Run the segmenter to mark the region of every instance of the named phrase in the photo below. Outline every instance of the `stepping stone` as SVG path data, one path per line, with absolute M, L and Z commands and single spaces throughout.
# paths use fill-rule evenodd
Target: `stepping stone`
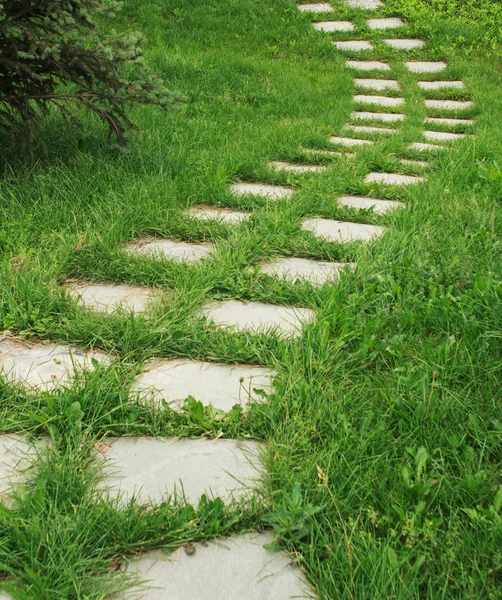
M 426 123 L 431 123 L 450 126 L 465 125 L 472 126 L 474 123 L 474 121 L 470 119 L 465 119 L 443 118 L 428 117 L 424 119 Z
M 376 30 L 380 30 L 398 28 L 404 26 L 404 22 L 399 18 L 377 18 L 373 19 L 367 19 L 367 26 L 371 29 Z
M 398 81 L 394 80 L 382 79 L 364 79 L 356 78 L 355 82 L 358 86 L 366 89 L 370 89 L 380 91 L 387 89 L 399 90 L 400 88 Z
M 140 241 L 129 244 L 126 248 L 129 253 L 148 256 L 187 263 L 196 263 L 208 257 L 214 250 L 213 244 L 200 244 L 181 242 L 165 239 L 150 242 Z
M 383 96 L 361 95 L 354 95 L 354 102 L 359 103 L 371 104 L 388 107 L 394 107 L 401 106 L 405 104 L 405 98 L 396 98 Z
M 408 146 L 408 149 L 422 152 L 437 151 L 442 150 L 440 151 L 445 151 L 447 148 L 444 146 L 442 146 L 430 144 L 418 142 L 414 142 Z
M 438 109 L 445 110 L 464 110 L 473 106 L 473 102 L 469 101 L 440 100 L 429 100 L 425 99 L 425 106 L 428 108 Z
M 270 200 L 277 200 L 285 198 L 290 198 L 293 194 L 293 189 L 287 187 L 276 185 L 271 185 L 256 183 L 243 183 L 236 183 L 231 185 L 231 192 L 237 196 L 244 196 L 251 195 L 264 197 Z
M 342 270 L 348 266 L 352 267 L 354 266 L 347 263 L 324 262 L 297 258 L 281 258 L 265 265 L 261 266 L 260 273 L 278 277 L 294 283 L 299 280 L 303 280 L 315 285 L 323 285 L 324 283 L 338 279 Z
M 330 143 L 335 144 L 339 144 L 345 146 L 352 147 L 357 146 L 370 145 L 375 143 L 369 140 L 363 140 L 359 139 L 347 138 L 332 136 L 330 139 Z
M 297 5 L 298 10 L 302 12 L 320 13 L 329 12 L 333 12 L 333 7 L 328 3 L 314 3 L 310 4 L 301 4 Z
M 347 60 L 345 65 L 349 68 L 364 71 L 380 70 L 385 71 L 391 71 L 391 68 L 389 64 L 379 61 L 367 61 Z
M 11 434 L 0 436 L 0 497 L 5 494 L 10 492 L 14 486 L 21 484 L 25 479 L 25 472 L 31 466 L 32 462 L 36 457 L 36 450 L 26 437 Z
M 363 126 L 351 125 L 345 125 L 345 129 L 358 133 L 366 133 L 386 135 L 389 134 L 396 134 L 398 130 L 393 129 L 378 127 Z
M 31 344 L 6 338 L 0 338 L 0 371 L 7 382 L 21 384 L 28 388 L 36 388 L 46 391 L 51 391 L 61 386 L 71 384 L 77 371 L 85 370 L 90 371 L 94 370 L 93 360 L 105 364 L 109 363 L 109 357 L 103 353 L 94 351 L 83 351 L 69 346 L 53 344 Z
M 428 131 L 424 131 L 424 136 L 427 140 L 432 141 L 439 141 L 450 142 L 459 140 L 466 137 L 465 134 L 461 134 L 445 132 Z
M 273 332 L 280 337 L 297 337 L 301 335 L 303 326 L 315 320 L 315 311 L 305 308 L 293 307 L 257 302 L 250 302 L 235 300 L 219 301 L 210 302 L 202 306 L 200 315 L 206 318 L 220 328 L 233 330 L 237 332 L 247 332 L 253 334 Z
M 269 167 L 275 170 L 280 171 L 284 171 L 298 173 L 316 173 L 326 171 L 329 167 L 317 165 L 293 164 L 285 162 L 279 161 L 269 161 Z
M 386 230 L 382 227 L 373 225 L 341 221 L 319 218 L 306 219 L 301 225 L 304 230 L 309 231 L 315 236 L 328 241 L 340 243 L 344 243 L 356 241 L 368 241 L 381 236 Z
M 425 177 L 398 174 L 396 173 L 388 173 L 374 172 L 367 175 L 363 182 L 366 184 L 370 184 L 375 183 L 383 185 L 398 186 L 403 186 L 415 184 L 426 181 Z
M 384 39 L 384 43 L 393 48 L 399 50 L 411 50 L 425 47 L 425 41 L 418 39 Z
M 84 305 L 100 312 L 112 313 L 119 308 L 134 312 L 143 312 L 147 310 L 148 305 L 152 300 L 155 294 L 154 290 L 142 287 L 136 287 L 125 285 L 101 284 L 87 284 L 77 285 L 72 284 L 65 287 L 68 294 Z
M 383 6 L 382 0 L 344 0 L 347 5 L 352 8 L 355 8 L 367 10 L 372 10 Z
M 400 159 L 401 164 L 405 166 L 409 166 L 419 168 L 426 168 L 428 167 L 428 163 L 423 161 L 408 159 Z
M 329 21 L 327 22 L 319 22 L 313 23 L 313 27 L 317 30 L 326 32 L 347 31 L 352 31 L 355 29 L 353 24 L 348 21 Z
M 253 402 L 259 402 L 263 400 L 254 390 L 260 390 L 270 394 L 273 390 L 272 381 L 277 373 L 269 368 L 246 365 L 229 365 L 180 359 L 175 360 L 152 360 L 137 378 L 131 389 L 132 393 L 138 393 L 143 400 L 152 401 L 161 407 L 163 401 L 171 404 L 171 408 L 178 410 L 184 408 L 184 401 L 190 396 L 205 406 L 211 405 L 215 408 L 227 412 L 237 403 L 245 409 Z
M 418 81 L 417 83 L 420 88 L 424 90 L 439 90 L 445 88 L 464 89 L 465 87 L 463 81 Z
M 354 120 L 358 119 L 361 120 L 376 120 L 384 122 L 395 122 L 402 121 L 406 118 L 404 114 L 385 113 L 378 113 L 362 111 L 356 111 L 351 113 L 351 118 Z
M 332 44 L 338 49 L 344 51 L 358 51 L 373 50 L 373 45 L 368 41 L 350 40 L 352 41 L 333 41 Z
M 439 72 L 443 70 L 447 67 L 447 63 L 440 61 L 433 62 L 415 61 L 410 62 L 405 62 L 405 65 L 411 73 L 435 73 Z
M 355 155 L 354 153 L 346 151 L 338 151 L 319 149 L 315 149 L 303 148 L 302 151 L 308 154 L 319 156 L 347 157 L 354 157 Z
M 256 487 L 256 483 L 263 470 L 263 466 L 259 457 L 260 443 L 252 441 L 241 442 L 229 439 L 149 438 L 119 438 L 106 441 L 105 461 L 102 467 L 103 479 L 98 486 L 102 490 L 106 490 L 111 498 L 120 498 L 120 504 L 127 504 L 134 496 L 140 505 L 151 504 L 160 504 L 168 495 L 175 494 L 186 498 L 187 502 L 197 504 L 203 493 L 227 501 L 231 498 L 242 498 L 248 495 L 250 487 Z
M 230 538 L 222 538 L 192 545 L 193 553 L 182 547 L 169 554 L 159 550 L 143 554 L 131 560 L 125 569 L 128 575 L 148 581 L 149 587 L 134 587 L 119 598 L 126 600 L 239 600 L 282 600 L 315 598 L 314 592 L 309 587 L 302 575 L 300 568 L 292 562 L 290 557 L 280 552 L 268 552 L 264 546 L 272 544 L 274 540 L 273 536 L 268 533 L 251 533 Z
M 376 214 L 383 214 L 393 210 L 405 208 L 403 203 L 396 201 L 381 199 L 377 199 L 365 197 L 351 196 L 342 196 L 337 199 L 338 204 L 349 207 L 359 209 L 373 209 Z
M 185 213 L 190 217 L 202 221 L 217 221 L 226 224 L 236 224 L 249 219 L 251 215 L 248 213 L 225 208 L 215 208 L 207 206 L 200 206 L 198 207 L 193 207 L 186 210 Z

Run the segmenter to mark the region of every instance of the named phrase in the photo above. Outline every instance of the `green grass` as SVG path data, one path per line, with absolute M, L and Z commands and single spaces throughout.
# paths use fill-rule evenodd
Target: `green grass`
M 399 65 L 402 55 L 379 44 L 372 56 L 396 65 L 396 72 L 376 75 L 399 78 L 409 117 L 400 134 L 357 152 L 357 159 L 318 158 L 331 167 L 326 173 L 304 176 L 268 172 L 267 160 L 306 161 L 301 147 L 329 148 L 328 135 L 340 135 L 352 109 L 353 74 L 344 69 L 345 56 L 333 49 L 329 40 L 388 36 L 362 29 L 348 36 L 314 32 L 310 15 L 298 13 L 294 1 L 126 0 L 120 24 L 144 31 L 148 41 L 147 60 L 186 101 L 180 110 L 168 115 L 144 108 L 132 112 L 142 131 L 125 150 L 111 146 L 101 125 L 89 119 L 83 132 L 69 133 L 59 118 L 47 116 L 43 124 L 45 147 L 25 158 L 2 137 L 0 196 L 0 327 L 32 339 L 55 340 L 113 352 L 116 360 L 55 394 L 34 394 L 4 383 L 0 387 L 0 433 L 24 432 L 53 440 L 35 463 L 31 480 L 0 513 L 0 567 L 14 598 L 97 600 L 128 584 L 115 569 L 119 557 L 153 547 L 171 547 L 186 542 L 274 525 L 282 546 L 296 557 L 321 598 L 449 598 L 470 599 L 499 598 L 502 584 L 501 449 L 502 295 L 501 178 L 496 175 L 502 149 L 501 57 L 496 29 L 487 25 L 498 5 L 469 2 L 473 13 L 455 12 L 456 3 L 391 0 L 375 14 L 406 17 L 410 26 L 395 35 L 424 36 L 429 46 L 408 55 L 413 59 L 447 59 L 450 67 L 429 79 L 464 79 L 467 90 L 430 96 L 475 100 L 475 140 L 460 141 L 451 152 L 430 158 L 427 184 L 389 191 L 365 186 L 361 181 L 370 170 L 408 172 L 395 158 L 424 156 L 403 151 L 419 135 L 425 111 L 415 77 Z M 97 502 L 93 491 L 99 475 L 92 459 L 93 445 L 106 435 L 218 436 L 266 441 L 268 473 L 260 500 L 253 506 L 206 503 L 191 508 L 173 498 L 152 511 Z M 182 413 L 140 405 L 128 393 L 129 385 L 151 355 L 267 365 L 278 371 L 275 393 L 243 419 L 240 414 Z M 238 298 L 314 308 L 318 316 L 299 341 L 218 332 L 195 317 L 197 309 L 208 299 Z M 70 278 L 151 286 L 162 291 L 162 301 L 149 319 L 121 315 L 107 318 L 76 306 L 61 290 L 61 283 Z M 258 276 L 255 267 L 277 255 L 357 262 L 357 269 L 338 284 L 317 289 Z M 144 235 L 216 243 L 216 257 L 202 266 L 188 266 L 125 255 L 122 245 Z M 369 246 L 323 243 L 301 229 L 301 220 L 312 215 L 388 226 L 385 236 Z M 186 221 L 181 211 L 198 203 L 254 210 L 250 221 L 234 228 Z M 231 196 L 228 185 L 237 178 L 293 185 L 293 200 L 275 203 Z M 340 194 L 370 193 L 404 201 L 407 210 L 380 216 L 335 206 Z M 365 15 L 334 0 L 338 16 L 363 25 Z

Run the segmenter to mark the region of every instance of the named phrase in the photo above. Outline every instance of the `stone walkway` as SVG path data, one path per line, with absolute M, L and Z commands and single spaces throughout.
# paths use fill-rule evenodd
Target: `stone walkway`
M 399 133 L 408 118 L 406 90 L 395 71 L 398 64 L 417 77 L 415 85 L 422 93 L 427 114 L 421 138 L 403 143 L 398 172 L 367 172 L 362 181 L 368 195 L 344 195 L 336 199 L 339 205 L 380 214 L 406 209 L 406 203 L 387 197 L 389 190 L 426 183 L 430 156 L 436 152 L 449 152 L 474 124 L 462 115 L 473 103 L 441 98 L 447 91 L 464 89 L 463 81 L 448 79 L 448 63 L 427 60 L 427 45 L 424 40 L 399 36 L 406 23 L 396 16 L 379 16 L 371 13 L 385 5 L 381 0 L 344 0 L 350 8 L 370 12 L 364 22 L 372 34 L 372 40 L 363 39 L 355 22 L 332 19 L 334 10 L 330 3 L 299 4 L 298 11 L 314 19 L 313 28 L 332 42 L 334 50 L 346 55 L 346 67 L 354 76 L 354 109 L 341 131 L 334 131 L 328 141 L 332 148 L 303 148 L 306 159 L 300 163 L 269 160 L 269 172 L 289 172 L 296 183 L 286 186 L 256 181 L 234 181 L 229 188 L 232 195 L 257 198 L 265 202 L 293 202 L 302 177 L 317 177 L 331 167 L 317 164 L 318 157 L 327 156 L 350 161 Z M 134 497 L 139 504 L 158 504 L 174 494 L 196 504 L 202 494 L 243 500 L 259 488 L 263 470 L 261 455 L 266 449 L 260 442 L 225 439 L 124 438 L 108 440 L 97 453 L 104 476 L 99 492 L 126 503 Z M 265 552 L 263 545 L 272 541 L 271 533 L 253 534 L 199 544 L 191 556 L 182 547 L 171 555 L 150 551 L 122 567 L 128 572 L 138 574 L 150 581 L 146 589 L 132 591 L 123 598 L 213 600 L 279 600 L 314 597 L 314 592 L 284 554 Z M 174 410 L 182 410 L 188 396 L 226 412 L 238 403 L 246 410 L 272 391 L 275 372 L 266 366 L 230 365 L 180 359 L 170 360 L 157 359 L 149 361 L 130 389 L 140 402 L 169 403 Z M 0 367 L 7 382 L 40 391 L 53 391 L 59 386 L 71 384 L 81 371 L 92 370 L 96 362 L 107 365 L 114 357 L 56 344 L 27 344 L 8 335 L 0 339 Z M 300 337 L 316 316 L 312 309 L 232 299 L 205 303 L 194 316 L 221 328 L 288 339 Z M 69 296 L 87 309 L 108 313 L 123 312 L 147 313 L 158 298 L 158 291 L 140 287 L 82 282 L 65 286 Z M 261 265 L 258 272 L 265 276 L 321 286 L 337 280 L 356 266 L 352 264 L 309 260 L 300 257 L 282 257 Z M 216 250 L 212 244 L 197 244 L 166 239 L 146 239 L 132 242 L 123 251 L 150 259 L 195 264 L 213 260 Z M 337 244 L 375 242 L 387 231 L 380 225 L 340 221 L 313 215 L 303 220 L 302 228 L 312 236 Z M 4 494 L 30 476 L 28 466 L 36 453 L 28 438 L 3 435 L 0 439 L 0 494 Z M 187 218 L 237 227 L 251 218 L 251 212 L 200 205 L 186 210 Z M 388 59 L 372 58 L 377 50 Z

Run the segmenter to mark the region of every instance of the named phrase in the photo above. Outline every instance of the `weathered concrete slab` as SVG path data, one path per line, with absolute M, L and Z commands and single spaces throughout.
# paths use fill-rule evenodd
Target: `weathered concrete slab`
M 454 142 L 466 137 L 465 134 L 452 133 L 448 132 L 424 131 L 424 136 L 427 140 L 431 141 L 448 142 Z
M 473 106 L 473 102 L 469 101 L 440 100 L 433 100 L 425 99 L 425 107 L 430 108 L 444 110 L 451 110 L 455 111 L 460 110 L 464 110 Z
M 454 89 L 464 89 L 465 87 L 463 81 L 418 81 L 417 84 L 421 89 L 426 90 L 439 90 L 447 88 Z
M 346 63 L 347 68 L 363 71 L 371 71 L 375 70 L 386 71 L 391 71 L 390 65 L 384 62 L 380 61 L 374 61 L 352 60 L 347 60 Z
M 298 566 L 294 565 L 289 557 L 279 552 L 269 552 L 263 546 L 273 543 L 273 536 L 269 533 L 251 533 L 236 537 L 192 544 L 189 553 L 183 546 L 170 554 L 160 551 L 156 551 L 144 554 L 128 562 L 126 570 L 129 574 L 150 582 L 146 589 L 140 587 L 125 593 L 122 600 L 282 600 L 315 598 L 314 592 L 307 584 Z
M 356 51 L 354 52 L 360 51 L 373 50 L 373 46 L 370 41 L 358 40 L 352 40 L 348 41 L 332 41 L 333 45 L 338 49 L 342 51 Z
M 205 317 L 219 327 L 225 329 L 229 329 L 239 332 L 245 331 L 254 334 L 261 333 L 274 332 L 280 337 L 297 337 L 301 335 L 303 327 L 315 319 L 315 311 L 305 308 L 293 307 L 257 302 L 248 302 L 236 300 L 211 302 L 204 305 L 200 311 L 200 315 Z
M 428 163 L 424 161 L 415 160 L 409 159 L 400 159 L 401 164 L 405 166 L 409 166 L 423 169 L 428 167 Z
M 367 10 L 371 10 L 376 9 L 384 5 L 383 4 L 382 0 L 344 0 L 347 5 L 352 8 L 355 8 Z
M 445 146 L 441 146 L 437 145 L 418 142 L 414 142 L 408 146 L 408 149 L 423 152 L 439 151 L 443 151 L 447 149 Z
M 190 243 L 165 239 L 150 241 L 139 241 L 129 244 L 126 248 L 127 252 L 132 254 L 148 256 L 187 263 L 195 263 L 200 261 L 209 257 L 214 250 L 214 245 L 205 243 L 203 244 Z
M 362 111 L 356 111 L 351 113 L 351 118 L 354 120 L 376 120 L 384 122 L 397 122 L 402 121 L 407 117 L 403 114 L 393 113 L 382 113 Z
M 196 207 L 188 208 L 185 214 L 190 217 L 202 221 L 214 221 L 226 224 L 237 224 L 250 218 L 251 213 L 233 210 L 228 208 L 220 208 L 200 205 Z
M 425 46 L 425 41 L 420 39 L 385 39 L 383 42 L 394 49 L 401 50 L 412 50 L 422 48 Z
M 248 195 L 261 196 L 271 200 L 277 200 L 289 198 L 293 195 L 293 188 L 275 185 L 256 183 L 251 183 L 239 182 L 231 185 L 231 192 L 237 196 L 244 196 Z
M 387 89 L 398 90 L 401 88 L 397 80 L 385 79 L 371 79 L 357 78 L 354 80 L 356 85 L 362 88 L 380 91 Z
M 275 170 L 280 171 L 284 171 L 296 173 L 317 173 L 325 171 L 329 168 L 321 165 L 296 164 L 280 161 L 269 161 L 269 167 Z
M 447 63 L 442 61 L 436 61 L 432 62 L 426 61 L 412 61 L 410 62 L 406 62 L 405 65 L 410 72 L 417 73 L 435 73 L 440 72 L 447 68 Z
M 156 359 L 147 364 L 144 371 L 137 377 L 131 389 L 132 393 L 137 393 L 142 399 L 160 405 L 164 401 L 176 410 L 182 409 L 189 395 L 206 406 L 210 405 L 227 413 L 234 405 L 239 404 L 245 409 L 253 402 L 260 402 L 262 397 L 256 394 L 256 389 L 268 393 L 273 391 L 272 381 L 277 373 L 270 368 L 246 365 L 229 365 L 180 359 L 170 360 Z
M 328 3 L 311 3 L 309 4 L 298 4 L 296 8 L 302 12 L 318 13 L 331 12 L 333 11 L 333 7 Z
M 373 225 L 340 221 L 320 218 L 312 218 L 304 221 L 302 224 L 303 229 L 312 233 L 317 237 L 333 242 L 344 243 L 355 241 L 368 241 L 381 236 L 385 230 L 383 227 Z
M 354 95 L 354 102 L 359 103 L 369 104 L 387 107 L 395 107 L 402 106 L 406 103 L 404 98 L 398 98 L 382 96 L 362 95 Z
M 394 17 L 389 18 L 383 18 L 367 19 L 367 25 L 370 29 L 377 30 L 381 30 L 399 28 L 404 26 L 404 22 L 400 18 Z
M 351 22 L 347 21 L 328 21 L 326 22 L 319 22 L 313 23 L 313 27 L 317 30 L 326 32 L 347 31 L 353 31 L 355 28 Z
M 372 209 L 377 214 L 383 214 L 398 209 L 406 208 L 405 205 L 401 202 L 389 200 L 355 196 L 342 196 L 337 199 L 337 202 L 341 205 L 358 209 Z
M 399 130 L 394 129 L 379 127 L 364 126 L 352 125 L 346 125 L 344 129 L 352 131 L 356 133 L 366 133 L 383 135 L 396 134 Z
M 340 263 L 317 261 L 300 258 L 281 258 L 261 266 L 260 272 L 269 275 L 293 282 L 298 281 L 307 281 L 314 285 L 322 285 L 329 281 L 333 281 L 338 279 L 341 272 L 346 268 L 353 268 L 353 265 L 346 263 Z
M 0 500 L 2 495 L 8 493 L 17 485 L 21 484 L 25 479 L 27 470 L 30 466 L 36 455 L 36 450 L 26 437 L 12 434 L 0 436 Z
M 383 185 L 396 186 L 403 186 L 417 184 L 426 181 L 426 177 L 399 174 L 395 173 L 387 173 L 375 172 L 367 175 L 363 183 L 370 184 L 375 183 Z
M 472 126 L 474 123 L 474 121 L 470 119 L 442 118 L 432 117 L 425 118 L 425 123 L 436 124 L 451 126 L 463 125 Z
M 367 145 L 371 145 L 375 143 L 370 140 L 366 140 L 350 138 L 339 137 L 335 136 L 330 136 L 330 143 L 350 147 L 362 146 Z
M 124 285 L 104 284 L 92 284 L 73 284 L 65 286 L 68 294 L 84 305 L 95 310 L 102 312 L 111 313 L 120 308 L 121 309 L 133 312 L 143 312 L 147 310 L 149 304 L 153 299 L 155 295 L 155 291 L 147 288 Z
M 51 391 L 61 386 L 71 384 L 77 371 L 94 370 L 93 360 L 106 365 L 110 361 L 109 357 L 103 353 L 95 351 L 85 351 L 69 346 L 54 344 L 29 344 L 20 340 L 0 337 L 0 372 L 6 381 L 21 384 L 28 388 L 34 388 L 46 391 Z
M 212 497 L 219 497 L 226 501 L 232 497 L 241 498 L 249 493 L 250 489 L 257 486 L 257 482 L 263 469 L 259 454 L 261 446 L 258 442 L 248 441 L 239 442 L 231 439 L 145 438 L 118 438 L 99 445 L 99 451 L 106 450 L 104 456 L 106 460 L 102 466 L 103 479 L 99 486 L 101 490 L 106 490 L 112 498 L 121 497 L 121 502 L 126 503 L 134 496 L 140 504 L 160 504 L 169 494 L 184 496 L 189 503 L 196 503 L 204 493 Z

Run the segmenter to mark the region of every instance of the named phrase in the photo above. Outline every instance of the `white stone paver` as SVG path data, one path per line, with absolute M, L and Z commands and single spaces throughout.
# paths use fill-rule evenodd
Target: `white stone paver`
M 445 88 L 458 89 L 464 89 L 465 85 L 464 85 L 463 81 L 418 81 L 417 84 L 421 89 L 426 90 L 440 90 Z
M 450 142 L 457 141 L 465 137 L 465 134 L 452 133 L 448 132 L 424 131 L 424 136 L 428 141 Z
M 298 10 L 302 12 L 318 13 L 331 12 L 333 11 L 333 7 L 328 3 L 313 3 L 309 4 L 301 4 L 297 5 Z
M 383 30 L 388 29 L 399 28 L 404 25 L 403 21 L 399 18 L 395 17 L 391 17 L 389 18 L 382 18 L 368 19 L 367 24 L 370 29 L 377 30 Z
M 356 133 L 366 133 L 383 135 L 396 134 L 398 131 L 394 129 L 379 127 L 364 126 L 352 125 L 346 125 L 344 129 L 352 131 Z
M 356 111 L 351 113 L 351 118 L 354 120 L 376 120 L 384 122 L 397 122 L 402 121 L 407 117 L 403 114 L 395 113 L 381 113 L 362 111 Z
M 369 89 L 379 91 L 387 89 L 398 90 L 401 89 L 397 80 L 381 79 L 369 79 L 357 78 L 354 80 L 356 85 L 365 89 Z
M 141 505 L 152 503 L 157 505 L 170 494 L 184 496 L 189 503 L 196 503 L 204 493 L 227 500 L 231 497 L 239 498 L 248 494 L 250 487 L 255 487 L 263 468 L 259 455 L 261 444 L 251 441 L 241 442 L 229 439 L 149 438 L 124 438 L 110 439 L 104 444 L 98 444 L 98 451 L 103 452 L 106 460 L 102 466 L 103 479 L 99 486 L 101 490 L 106 490 L 112 498 L 121 497 L 121 502 L 126 503 L 134 496 Z
M 423 169 L 428 167 L 428 163 L 424 161 L 415 160 L 409 159 L 400 159 L 401 164 L 405 166 L 409 166 Z
M 451 126 L 463 125 L 472 126 L 474 123 L 474 121 L 470 119 L 441 118 L 435 117 L 428 117 L 424 119 L 426 123 L 437 124 Z
M 380 61 L 374 61 L 352 60 L 347 60 L 345 65 L 349 68 L 358 70 L 363 71 L 371 71 L 376 70 L 387 71 L 391 71 L 390 65 L 384 62 Z
M 318 218 L 305 219 L 302 225 L 303 229 L 310 232 L 317 237 L 330 241 L 340 243 L 345 243 L 355 241 L 368 241 L 381 236 L 385 230 L 383 227 L 373 225 Z
M 328 156 L 341 158 L 346 157 L 351 158 L 356 155 L 352 152 L 347 151 L 344 149 L 343 151 L 339 151 L 320 149 L 302 148 L 302 151 L 310 155 L 319 156 Z
M 261 267 L 260 272 L 269 275 L 284 279 L 293 282 L 300 280 L 307 281 L 314 285 L 321 285 L 327 282 L 338 279 L 342 270 L 348 267 L 354 267 L 346 263 L 338 263 L 317 261 L 300 258 L 282 258 L 266 264 Z
M 383 42 L 394 49 L 401 50 L 410 50 L 422 48 L 425 46 L 425 41 L 418 39 L 385 39 Z
M 367 10 L 371 10 L 376 9 L 384 5 L 383 4 L 382 0 L 343 0 L 349 7 Z
M 199 314 L 206 318 L 220 328 L 233 330 L 239 332 L 248 332 L 252 334 L 274 332 L 280 337 L 297 337 L 301 335 L 303 326 L 315 320 L 315 313 L 312 309 L 254 302 L 235 300 L 210 302 L 202 306 Z
M 445 110 L 464 110 L 473 106 L 473 102 L 469 101 L 440 100 L 433 100 L 425 99 L 425 106 L 428 108 L 438 109 Z
M 0 436 L 0 500 L 2 495 L 10 492 L 12 488 L 24 481 L 27 469 L 29 468 L 36 455 L 36 450 L 26 437 L 11 434 Z
M 406 62 L 405 65 L 411 73 L 435 73 L 440 72 L 447 67 L 447 63 L 442 61 L 436 61 L 432 62 L 424 61 L 413 61 L 409 62 Z
M 395 173 L 388 173 L 375 172 L 368 174 L 364 180 L 364 183 L 369 184 L 375 183 L 383 185 L 398 186 L 403 186 L 417 184 L 426 180 L 426 177 L 399 174 Z
M 252 214 L 227 208 L 223 208 L 206 206 L 202 206 L 192 207 L 185 211 L 186 215 L 194 219 L 202 221 L 214 221 L 226 224 L 236 224 L 248 220 Z
M 396 201 L 354 196 L 342 196 L 337 199 L 338 204 L 349 207 L 359 209 L 373 209 L 376 214 L 383 214 L 397 209 L 401 209 L 405 207 L 403 203 Z
M 289 600 L 294 598 L 300 600 L 315 597 L 302 575 L 300 568 L 294 565 L 289 557 L 280 552 L 269 552 L 263 546 L 272 544 L 274 537 L 268 533 L 252 533 L 230 538 L 212 540 L 206 543 L 194 543 L 189 553 L 182 546 L 170 554 L 160 551 L 154 551 L 141 555 L 127 564 L 126 570 L 129 575 L 140 578 L 149 582 L 148 587 L 138 587 L 125 593 L 119 600 Z
M 332 41 L 333 45 L 338 49 L 342 51 L 360 51 L 373 50 L 373 46 L 370 41 L 358 40 L 351 40 L 347 41 Z
M 313 27 L 317 30 L 326 32 L 347 31 L 353 31 L 355 28 L 351 22 L 347 21 L 328 21 L 326 22 L 319 22 L 313 23 Z
M 367 145 L 371 145 L 375 142 L 369 140 L 365 140 L 332 136 L 330 139 L 330 143 L 335 144 L 351 147 L 362 146 Z
M 195 263 L 209 257 L 214 250 L 213 244 L 200 244 L 177 241 L 166 239 L 151 241 L 140 241 L 129 244 L 125 249 L 132 254 L 148 256 L 187 263 Z
M 440 151 L 444 151 L 447 149 L 445 146 L 441 146 L 437 145 L 418 142 L 414 142 L 408 146 L 408 149 L 417 151 L 422 152 Z
M 124 310 L 135 312 L 143 312 L 147 310 L 148 306 L 155 296 L 155 291 L 151 289 L 126 285 L 102 284 L 92 284 L 72 284 L 65 286 L 68 294 L 84 305 L 98 311 L 110 313 L 120 308 Z
M 355 95 L 353 100 L 357 103 L 371 104 L 380 106 L 389 107 L 395 107 L 402 106 L 406 103 L 404 98 L 398 98 L 382 96 L 364 95 Z
M 327 170 L 329 168 L 327 166 L 317 165 L 295 164 L 285 162 L 281 161 L 270 161 L 268 166 L 273 169 L 279 171 L 284 171 L 296 173 L 317 173 L 322 172 Z
M 260 396 L 256 394 L 255 389 L 268 393 L 272 391 L 272 381 L 277 373 L 269 368 L 246 365 L 230 365 L 196 361 L 184 359 L 166 360 L 155 359 L 146 365 L 145 369 L 136 379 L 131 389 L 132 393 L 137 393 L 143 399 L 161 405 L 163 400 L 177 410 L 183 408 L 185 400 L 190 396 L 204 405 L 211 405 L 220 410 L 229 411 L 236 403 L 246 409 L 251 402 L 260 401 Z
M 256 183 L 251 183 L 239 182 L 231 185 L 231 191 L 234 195 L 239 196 L 253 195 L 265 197 L 271 200 L 277 200 L 286 198 L 290 198 L 293 194 L 293 189 L 284 186 Z
M 46 391 L 51 391 L 61 386 L 70 384 L 74 378 L 77 371 L 85 370 L 89 371 L 94 369 L 93 360 L 106 364 L 110 359 L 106 354 L 94 351 L 85 351 L 63 345 L 53 344 L 35 344 L 31 345 L 18 340 L 0 337 L 0 372 L 7 382 L 19 383 L 29 388 L 37 388 Z

